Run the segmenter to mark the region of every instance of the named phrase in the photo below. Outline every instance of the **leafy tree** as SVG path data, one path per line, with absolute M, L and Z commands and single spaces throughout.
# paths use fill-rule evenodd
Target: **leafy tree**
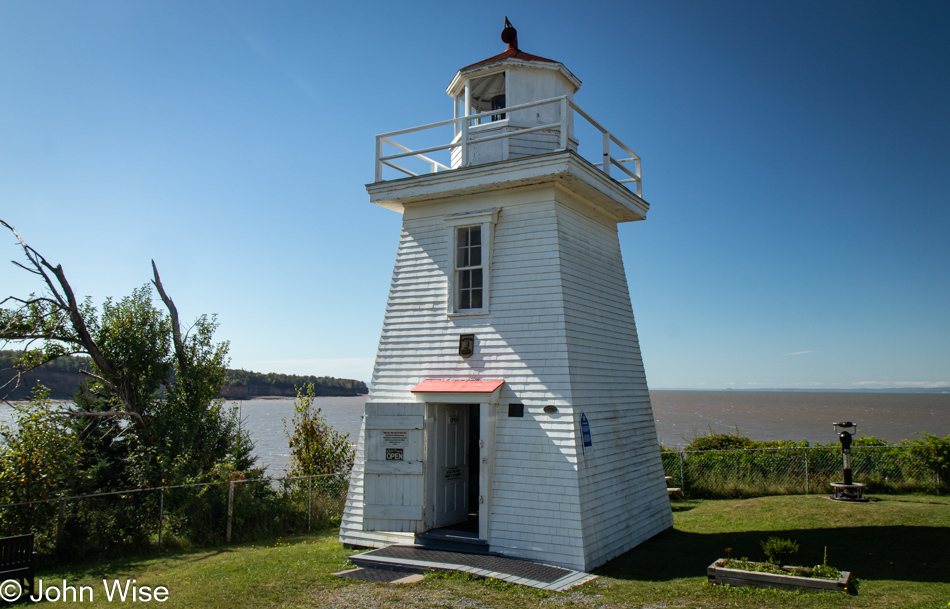
M 215 400 L 224 381 L 228 342 L 215 343 L 212 336 L 217 326 L 214 318 L 200 317 L 187 333 L 181 331 L 177 308 L 165 290 L 154 261 L 152 283 L 119 300 L 106 299 L 100 315 L 88 298 L 79 303 L 60 264 L 54 266 L 35 250 L 26 244 L 8 223 L 0 222 L 16 236 L 27 262 L 14 264 L 42 278 L 46 292 L 24 298 L 10 296 L 0 301 L 0 340 L 25 342 L 25 350 L 14 362 L 20 374 L 62 357 L 79 353 L 89 355 L 91 368 L 75 399 L 76 405 L 69 413 L 71 434 L 83 445 L 81 468 L 87 473 L 84 491 L 196 479 L 210 471 L 217 463 L 228 462 L 234 467 L 248 469 L 253 463 L 250 438 L 240 428 L 236 413 Z M 166 312 L 152 305 L 152 287 L 156 289 Z
M 297 398 L 294 405 L 294 414 L 291 421 L 294 430 L 288 433 L 285 422 L 285 431 L 288 435 L 292 460 L 289 475 L 294 476 L 302 476 L 348 472 L 352 467 L 355 455 L 348 436 L 335 431 L 326 421 L 321 409 L 314 406 L 314 388 L 312 383 L 297 388 Z
M 63 490 L 72 487 L 81 475 L 79 464 L 82 458 L 82 447 L 77 438 L 65 424 L 64 410 L 50 401 L 47 389 L 37 385 L 29 404 L 15 406 L 16 426 L 0 425 L 0 504 L 12 504 L 58 498 L 63 495 Z M 57 505 L 51 502 L 5 508 L 0 514 L 0 536 L 16 534 L 32 530 L 47 538 L 53 535 Z

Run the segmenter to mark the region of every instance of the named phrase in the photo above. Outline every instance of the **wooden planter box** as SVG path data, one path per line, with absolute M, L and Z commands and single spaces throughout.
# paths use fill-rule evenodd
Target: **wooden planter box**
M 772 588 L 786 590 L 800 590 L 816 592 L 825 591 L 845 592 L 850 585 L 851 573 L 843 570 L 838 580 L 832 580 L 791 575 L 785 575 L 725 568 L 716 566 L 722 559 L 718 559 L 707 568 L 708 582 L 720 585 L 727 584 L 731 586 L 748 586 L 762 588 Z

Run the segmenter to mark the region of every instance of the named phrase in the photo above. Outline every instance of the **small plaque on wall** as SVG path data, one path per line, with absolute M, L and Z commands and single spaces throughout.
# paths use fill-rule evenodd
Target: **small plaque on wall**
M 452 481 L 460 479 L 462 475 L 462 471 L 460 467 L 450 467 L 445 469 L 444 476 L 445 481 Z
M 387 461 L 400 460 L 404 460 L 404 448 L 386 448 L 386 453 L 385 457 Z
M 582 411 L 580 419 L 580 424 L 582 439 L 582 450 L 585 455 L 592 454 L 593 450 L 592 437 L 589 422 L 585 414 Z
M 464 334 L 459 336 L 459 345 L 458 352 L 461 357 L 466 358 L 474 354 L 474 348 L 475 334 Z
M 401 446 L 403 447 L 407 444 L 408 432 L 400 430 L 401 431 L 382 431 L 384 444 L 391 446 Z

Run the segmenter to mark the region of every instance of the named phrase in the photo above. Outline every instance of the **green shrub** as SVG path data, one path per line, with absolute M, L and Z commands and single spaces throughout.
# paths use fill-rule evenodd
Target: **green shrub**
M 712 434 L 694 437 L 685 448 L 686 451 L 702 451 L 725 450 L 746 449 L 754 447 L 754 443 L 748 438 L 740 436 L 736 433 L 735 435 L 731 434 Z
M 769 563 L 779 566 L 786 564 L 789 559 L 798 553 L 799 549 L 798 543 L 790 539 L 779 538 L 772 536 L 761 542 L 761 546 L 766 556 Z

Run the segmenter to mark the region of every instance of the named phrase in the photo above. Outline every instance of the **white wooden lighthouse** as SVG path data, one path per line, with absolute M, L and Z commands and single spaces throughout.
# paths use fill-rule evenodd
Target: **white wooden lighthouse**
M 639 157 L 572 101 L 581 82 L 561 63 L 521 52 L 514 29 L 506 22 L 503 53 L 459 70 L 447 89 L 456 109 L 452 119 L 377 137 L 375 182 L 366 186 L 372 202 L 404 216 L 384 322 L 340 534 L 343 543 L 368 546 L 453 540 L 496 553 L 582 570 L 592 569 L 673 525 L 653 417 L 617 233 L 617 223 L 644 220 L 649 206 L 641 197 Z M 585 119 L 600 136 L 594 163 L 578 155 L 573 122 Z M 410 148 L 397 139 L 445 135 L 430 146 Z

